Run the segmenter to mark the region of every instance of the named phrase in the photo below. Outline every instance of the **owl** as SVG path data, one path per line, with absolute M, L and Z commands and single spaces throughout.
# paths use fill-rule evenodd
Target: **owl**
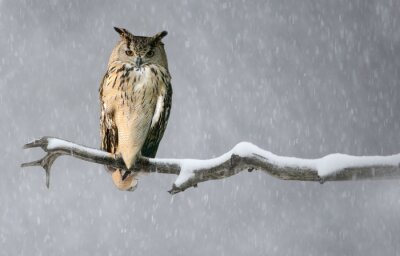
M 100 124 L 101 136 L 101 149 L 114 154 L 121 156 L 126 166 L 126 170 L 117 169 L 110 167 L 106 167 L 112 176 L 112 180 L 118 189 L 126 191 L 133 191 L 137 185 L 137 174 L 129 171 L 139 156 L 155 158 L 158 147 L 167 125 L 171 107 L 172 88 L 170 82 L 171 78 L 168 69 L 167 59 L 162 38 L 166 36 L 167 32 L 163 31 L 151 37 L 135 36 L 126 29 L 114 27 L 115 31 L 120 35 L 120 40 L 114 48 L 109 59 L 108 68 L 103 78 L 99 89 L 101 108 Z

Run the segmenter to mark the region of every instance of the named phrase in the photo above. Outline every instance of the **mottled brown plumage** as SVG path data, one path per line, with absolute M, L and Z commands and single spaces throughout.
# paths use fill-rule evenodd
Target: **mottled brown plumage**
M 100 124 L 102 141 L 101 148 L 106 151 L 121 155 L 128 170 L 132 167 L 140 154 L 147 157 L 155 157 L 160 142 L 165 130 L 168 121 L 171 105 L 172 90 L 165 51 L 161 39 L 168 33 L 164 31 L 152 37 L 143 37 L 135 36 L 125 29 L 114 28 L 120 34 L 121 39 L 111 54 L 107 71 L 100 86 L 100 93 L 101 111 Z M 112 173 L 112 177 L 115 184 L 120 190 L 133 190 L 137 183 L 134 173 L 108 168 Z

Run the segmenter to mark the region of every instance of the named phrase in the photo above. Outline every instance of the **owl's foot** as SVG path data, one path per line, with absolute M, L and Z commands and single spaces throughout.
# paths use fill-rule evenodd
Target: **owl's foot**
M 131 173 L 130 171 L 125 171 L 121 170 L 122 180 L 122 181 L 126 179 Z M 123 172 L 125 173 L 122 173 Z
M 118 169 L 119 170 L 115 170 L 112 174 L 112 179 L 114 183 L 114 184 L 119 190 L 126 191 L 133 191 L 136 189 L 138 182 L 138 181 L 135 177 L 132 172 Z

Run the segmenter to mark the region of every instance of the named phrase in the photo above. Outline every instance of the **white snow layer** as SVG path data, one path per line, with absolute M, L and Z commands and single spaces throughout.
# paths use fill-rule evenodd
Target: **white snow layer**
M 282 168 L 288 167 L 289 168 L 317 170 L 319 177 L 326 177 L 334 174 L 337 172 L 347 168 L 362 167 L 387 166 L 399 167 L 400 161 L 400 154 L 388 156 L 354 156 L 342 154 L 331 154 L 318 159 L 303 159 L 299 158 L 278 156 L 268 151 L 263 150 L 253 144 L 246 142 L 241 142 L 235 146 L 232 150 L 224 154 L 219 157 L 207 160 L 185 159 L 156 159 L 156 161 L 168 162 L 172 164 L 179 164 L 181 167 L 181 171 L 174 184 L 178 187 L 195 176 L 195 171 L 212 168 L 230 159 L 232 154 L 238 155 L 243 157 L 248 156 L 258 155 L 264 158 L 270 163 Z
M 195 171 L 199 171 L 217 166 L 230 159 L 232 154 L 238 155 L 244 157 L 248 157 L 256 155 L 263 157 L 270 163 L 282 168 L 309 169 L 317 171 L 320 177 L 327 177 L 347 168 L 363 167 L 386 166 L 400 167 L 400 154 L 388 156 L 354 156 L 342 154 L 331 154 L 318 159 L 303 159 L 299 158 L 278 156 L 268 151 L 261 149 L 253 144 L 246 142 L 241 142 L 228 152 L 216 158 L 206 160 L 188 159 L 153 159 L 150 161 L 177 164 L 181 166 L 181 170 L 174 184 L 178 187 L 195 176 Z M 54 138 L 48 140 L 48 150 L 65 147 L 75 148 L 96 155 L 106 158 L 109 154 L 103 151 L 82 146 L 66 141 Z
M 59 148 L 74 148 L 83 151 L 88 152 L 93 155 L 96 155 L 100 157 L 108 157 L 109 155 L 110 154 L 103 151 L 83 146 L 70 142 L 61 139 L 53 138 L 49 138 L 47 147 L 49 150 L 53 150 Z

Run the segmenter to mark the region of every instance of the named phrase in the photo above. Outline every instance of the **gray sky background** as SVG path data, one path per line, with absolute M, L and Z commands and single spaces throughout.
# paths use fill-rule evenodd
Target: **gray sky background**
M 358 155 L 384 155 L 400 153 L 400 2 L 395 0 L 367 1 L 272 0 L 268 1 L 152 1 L 23 1 L 0 0 L 0 125 L 2 152 L 0 159 L 2 167 L 0 183 L 0 255 L 317 255 L 400 255 L 400 181 L 371 181 L 316 184 L 312 183 L 281 181 L 259 172 L 243 173 L 222 181 L 212 181 L 171 197 L 167 192 L 175 177 L 166 175 L 148 175 L 140 180 L 139 187 L 134 193 L 124 193 L 115 189 L 109 176 L 102 167 L 67 157 L 59 159 L 53 167 L 50 191 L 46 189 L 43 171 L 38 168 L 20 169 L 19 164 L 44 155 L 40 150 L 22 151 L 21 145 L 44 135 L 53 135 L 94 147 L 99 145 L 99 116 L 98 87 L 105 70 L 109 55 L 118 38 L 112 27 L 121 25 L 138 35 L 151 35 L 165 29 L 169 32 L 165 40 L 174 91 L 171 118 L 157 157 L 208 158 L 220 155 L 241 141 L 249 141 L 280 155 L 313 158 L 336 152 Z

